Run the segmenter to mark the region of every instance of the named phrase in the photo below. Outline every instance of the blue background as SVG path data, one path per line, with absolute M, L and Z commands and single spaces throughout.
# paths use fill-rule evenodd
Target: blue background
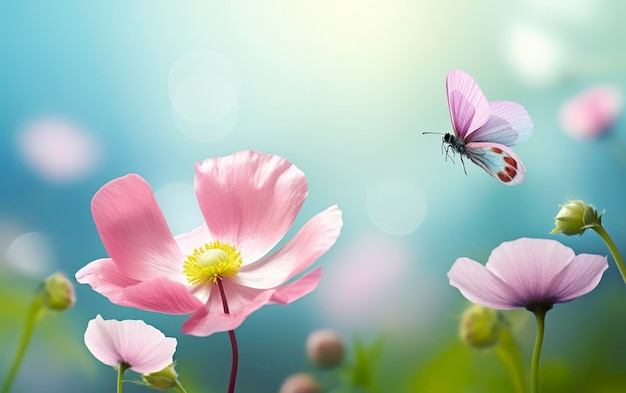
M 490 251 L 504 241 L 525 237 L 553 237 L 578 252 L 609 254 L 601 239 L 592 232 L 576 238 L 549 234 L 560 203 L 580 198 L 605 211 L 604 224 L 620 248 L 626 247 L 626 229 L 624 144 L 626 121 L 622 115 L 607 137 L 587 143 L 573 140 L 559 128 L 557 113 L 563 101 L 598 83 L 626 84 L 626 45 L 623 18 L 626 6 L 620 1 L 402 1 L 231 1 L 106 1 L 96 2 L 0 1 L 0 247 L 4 287 L 0 344 L 0 370 L 8 370 L 30 296 L 44 276 L 60 270 L 71 278 L 81 266 L 106 255 L 92 220 L 89 203 L 94 193 L 109 180 L 128 173 L 138 173 L 152 185 L 175 234 L 188 231 L 202 222 L 193 194 L 193 165 L 204 159 L 250 149 L 283 156 L 303 170 L 309 181 L 309 195 L 288 238 L 313 215 L 333 204 L 341 206 L 345 225 L 337 244 L 316 263 L 325 269 L 319 289 L 291 305 L 265 307 L 254 314 L 237 330 L 240 347 L 239 392 L 277 391 L 288 374 L 314 370 L 305 357 L 304 343 L 311 330 L 330 327 L 339 331 L 350 348 L 352 337 L 384 337 L 384 351 L 377 366 L 378 380 L 392 391 L 409 391 L 443 351 L 457 343 L 458 318 L 467 303 L 445 275 L 457 257 L 465 256 L 485 263 Z M 179 341 L 176 357 L 181 380 L 192 391 L 226 391 L 231 353 L 226 333 L 203 338 L 182 336 L 180 325 L 186 318 L 149 313 L 113 305 L 86 285 L 76 285 L 77 304 L 64 315 L 47 315 L 37 328 L 13 391 L 113 391 L 115 372 L 90 356 L 81 339 L 88 321 L 99 313 L 106 319 L 143 319 Z M 543 361 L 546 379 L 561 387 L 568 381 L 584 392 L 599 391 L 597 380 L 624 387 L 625 288 L 612 258 L 598 290 L 570 304 L 558 305 L 548 316 Z M 445 92 L 445 74 L 458 67 L 474 76 L 489 100 L 508 99 L 525 105 L 536 126 L 529 141 L 514 148 L 526 166 L 526 181 L 512 188 L 501 184 L 470 163 L 445 162 L 439 136 L 421 133 L 451 131 Z M 79 128 L 95 150 L 82 175 L 62 180 L 47 177 L 24 157 L 20 136 L 30 121 L 57 117 Z M 15 259 L 10 250 L 15 238 L 35 232 L 37 261 Z M 520 323 L 518 338 L 528 365 L 535 330 L 531 319 Z M 495 361 L 493 375 L 478 374 L 470 384 L 479 391 L 498 390 L 482 380 L 503 378 L 503 368 Z M 146 390 L 127 383 L 127 392 Z M 480 368 L 482 353 L 470 367 Z

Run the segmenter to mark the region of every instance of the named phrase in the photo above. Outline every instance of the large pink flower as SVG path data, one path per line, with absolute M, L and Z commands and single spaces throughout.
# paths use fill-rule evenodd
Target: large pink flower
M 75 274 L 78 282 L 88 284 L 116 304 L 170 314 L 194 314 L 182 325 L 183 333 L 205 337 L 215 332 L 233 330 L 251 313 L 266 304 L 275 303 L 287 304 L 307 294 L 316 287 L 321 277 L 321 268 L 316 268 L 290 283 L 284 284 L 301 273 L 334 244 L 342 226 L 341 212 L 335 205 L 311 218 L 292 239 L 274 253 L 267 255 L 283 237 L 292 225 L 306 197 L 308 188 L 305 176 L 298 168 L 281 157 L 250 151 L 241 151 L 228 156 L 206 160 L 196 165 L 195 189 L 205 224 L 190 232 L 173 237 L 148 183 L 137 175 L 127 175 L 109 182 L 96 193 L 92 201 L 92 212 L 99 234 L 110 257 L 93 261 Z M 225 314 L 217 280 L 222 284 L 230 314 Z
M 118 367 L 123 364 L 134 371 L 143 374 L 154 373 L 162 370 L 173 362 L 173 357 L 178 341 L 174 338 L 165 337 L 162 332 L 140 320 L 105 320 L 98 314 L 95 319 L 90 321 L 84 335 L 85 344 L 93 355 L 104 364 L 114 367 Z
M 458 258 L 448 273 L 450 284 L 458 288 L 467 299 L 474 303 L 495 309 L 532 308 L 538 305 L 550 308 L 553 304 L 570 301 L 591 291 L 596 287 L 608 265 L 606 256 L 586 254 L 575 255 L 573 250 L 554 240 L 522 238 L 514 241 L 505 242 L 493 250 L 485 266 L 468 258 Z

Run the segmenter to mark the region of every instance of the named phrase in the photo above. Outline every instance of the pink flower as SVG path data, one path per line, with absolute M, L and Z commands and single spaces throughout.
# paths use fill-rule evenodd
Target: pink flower
M 162 332 L 140 320 L 104 320 L 98 314 L 95 319 L 90 321 L 84 335 L 85 344 L 91 353 L 101 362 L 112 367 L 118 367 L 123 364 L 137 373 L 146 374 L 160 371 L 172 363 L 177 342 L 175 338 L 165 337 Z
M 598 137 L 608 130 L 611 125 L 615 122 L 621 112 L 623 106 L 624 98 L 622 90 L 618 87 L 613 85 L 598 85 L 587 90 L 575 96 L 563 104 L 559 112 L 559 122 L 563 130 L 571 137 L 578 140 L 590 140 Z
M 110 257 L 93 261 L 75 274 L 78 282 L 88 284 L 116 304 L 169 314 L 193 314 L 182 326 L 184 334 L 206 336 L 216 332 L 235 329 L 251 313 L 264 305 L 273 303 L 288 304 L 315 289 L 321 277 L 321 268 L 316 268 L 292 282 L 285 284 L 308 267 L 334 244 L 342 226 L 341 212 L 335 205 L 311 218 L 292 239 L 274 253 L 266 255 L 283 237 L 292 225 L 306 197 L 308 188 L 305 176 L 298 168 L 281 157 L 250 151 L 241 151 L 228 156 L 206 160 L 196 165 L 195 190 L 205 224 L 190 232 L 173 237 L 148 183 L 137 175 L 128 175 L 109 182 L 96 193 L 92 201 L 92 212 L 99 234 Z M 224 312 L 218 281 L 222 284 L 230 314 Z
M 451 285 L 457 287 L 468 300 L 479 305 L 502 310 L 517 308 L 531 309 L 539 305 L 549 308 L 554 304 L 570 301 L 591 291 L 596 287 L 608 265 L 606 256 L 586 254 L 575 255 L 573 250 L 554 240 L 522 238 L 514 241 L 505 242 L 493 250 L 486 265 L 482 265 L 468 258 L 458 258 L 447 275 Z

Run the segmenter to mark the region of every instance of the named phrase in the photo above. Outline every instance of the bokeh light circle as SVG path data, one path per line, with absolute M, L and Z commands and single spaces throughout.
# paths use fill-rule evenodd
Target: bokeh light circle
M 188 121 L 198 123 L 210 123 L 220 119 L 231 111 L 237 100 L 238 92 L 234 88 L 224 81 L 216 77 L 205 75 L 193 75 L 183 80 L 178 84 L 173 92 L 172 101 L 175 110 Z
M 367 193 L 367 208 L 370 219 L 381 231 L 394 235 L 407 235 L 416 230 L 423 221 L 427 211 L 427 202 L 425 194 L 412 176 L 395 174 L 386 176 L 373 180 Z
M 221 140 L 231 133 L 234 129 L 239 119 L 239 108 L 237 104 L 227 115 L 214 122 L 206 123 L 195 123 L 187 120 L 172 106 L 172 116 L 174 123 L 183 134 L 192 140 L 199 142 L 206 143 L 216 142 Z
M 555 35 L 531 25 L 519 23 L 511 26 L 504 45 L 506 49 L 510 65 L 522 82 L 534 87 L 544 87 L 555 83 L 563 76 L 566 63 L 566 48 L 560 39 Z
M 170 71 L 169 78 L 169 91 L 174 121 L 181 132 L 188 137 L 198 142 L 215 142 L 229 134 L 234 128 L 238 119 L 238 104 L 240 81 L 237 71 L 233 63 L 225 56 L 215 52 L 205 51 L 193 51 L 185 54 L 175 62 Z
M 13 240 L 6 250 L 6 259 L 8 266 L 15 270 L 28 275 L 39 276 L 44 274 L 51 270 L 54 261 L 52 244 L 48 236 L 43 233 L 37 232 L 30 232 L 22 235 Z

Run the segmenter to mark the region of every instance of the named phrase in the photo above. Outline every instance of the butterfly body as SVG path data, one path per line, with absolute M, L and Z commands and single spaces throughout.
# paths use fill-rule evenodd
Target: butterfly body
M 469 154 L 468 154 L 465 142 L 461 139 L 450 133 L 446 133 L 442 139 L 443 143 L 448 144 L 448 149 L 452 149 L 453 152 L 460 154 L 462 160 L 463 155 L 469 158 Z
M 490 175 L 507 185 L 514 185 L 522 182 L 525 174 L 525 168 L 522 162 L 509 147 L 527 140 L 532 133 L 533 124 L 527 112 L 520 104 L 509 101 L 497 101 L 489 102 L 476 83 L 466 72 L 455 70 L 449 73 L 446 80 L 448 102 L 454 133 L 446 133 L 443 137 L 443 143 L 447 144 L 446 157 L 452 149 L 453 154 L 458 153 L 464 166 L 463 157 L 467 157 L 474 163 L 482 168 Z

